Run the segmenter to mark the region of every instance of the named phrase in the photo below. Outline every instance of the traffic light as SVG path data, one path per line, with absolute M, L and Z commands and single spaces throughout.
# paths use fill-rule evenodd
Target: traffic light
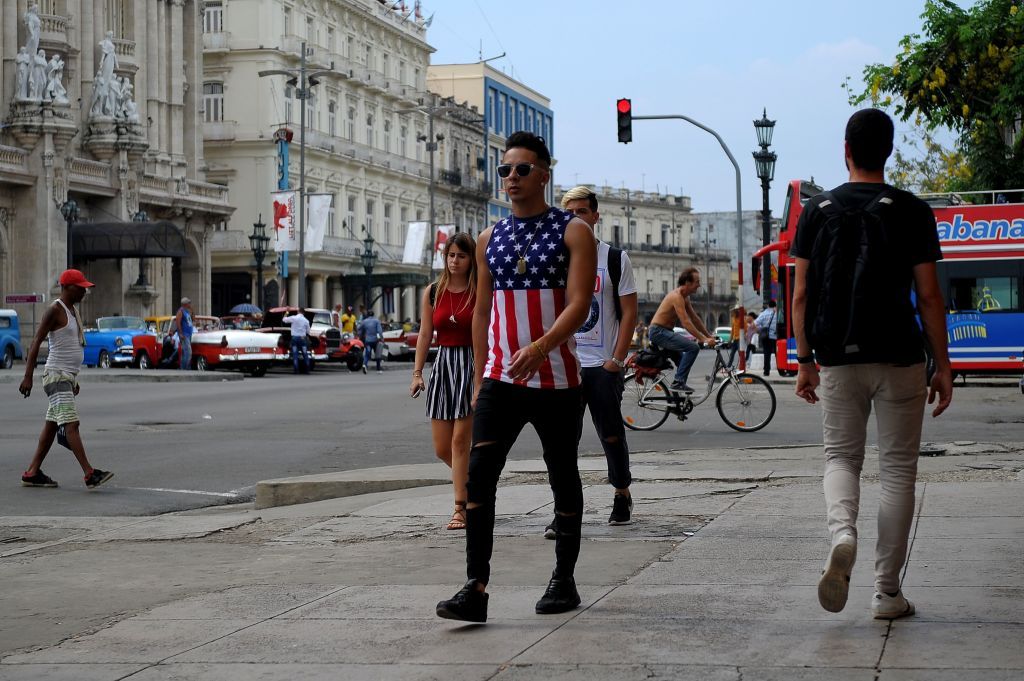
M 632 141 L 632 113 L 631 100 L 626 98 L 617 100 L 618 136 L 618 141 L 622 143 L 628 143 Z

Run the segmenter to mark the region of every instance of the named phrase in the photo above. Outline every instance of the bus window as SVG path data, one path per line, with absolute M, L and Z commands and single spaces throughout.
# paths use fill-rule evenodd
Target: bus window
M 949 303 L 950 309 L 959 311 L 974 310 L 981 312 L 1023 312 L 1020 302 L 1019 293 L 1019 279 L 1015 277 L 950 277 L 949 282 Z

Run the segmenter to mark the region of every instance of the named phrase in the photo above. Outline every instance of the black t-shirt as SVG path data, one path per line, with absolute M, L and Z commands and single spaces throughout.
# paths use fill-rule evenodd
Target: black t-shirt
M 848 209 L 867 206 L 884 189 L 888 189 L 894 202 L 881 211 L 887 242 L 892 245 L 886 261 L 879 269 L 889 273 L 890 296 L 877 302 L 878 313 L 872 331 L 885 335 L 888 340 L 880 351 L 863 353 L 851 361 L 821 362 L 826 364 L 870 363 L 912 364 L 923 360 L 923 338 L 916 320 L 911 294 L 913 283 L 913 268 L 917 265 L 942 259 L 934 215 L 928 204 L 910 193 L 877 183 L 848 182 L 833 189 L 831 193 L 842 206 Z M 815 197 L 808 202 L 797 224 L 797 234 L 790 251 L 792 257 L 810 259 L 815 239 L 826 219 L 824 212 L 817 207 L 822 199 Z

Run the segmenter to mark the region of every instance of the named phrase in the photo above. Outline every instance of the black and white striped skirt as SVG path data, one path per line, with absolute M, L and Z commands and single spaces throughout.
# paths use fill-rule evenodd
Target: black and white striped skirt
M 472 348 L 468 346 L 441 346 L 431 368 L 429 384 L 427 390 L 426 413 L 429 418 L 441 420 L 456 420 L 470 415 L 473 392 L 473 374 L 474 370 Z

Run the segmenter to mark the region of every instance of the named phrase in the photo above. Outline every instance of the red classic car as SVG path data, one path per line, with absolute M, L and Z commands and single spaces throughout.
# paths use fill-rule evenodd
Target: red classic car
M 263 376 L 271 365 L 284 362 L 288 357 L 287 349 L 281 347 L 279 335 L 261 332 L 226 328 L 219 318 L 197 315 L 194 319 L 195 331 L 191 338 L 192 356 L 192 365 L 196 370 L 231 369 L 244 371 L 255 377 Z M 136 345 L 136 365 L 143 368 L 160 366 L 163 351 L 163 340 L 166 336 L 173 318 L 163 317 L 152 319 L 160 341 L 151 342 L 141 339 Z M 177 368 L 177 360 L 172 358 L 171 366 Z M 156 335 L 147 337 L 156 340 Z
M 311 364 L 328 360 L 333 353 L 337 351 L 341 344 L 341 335 L 339 329 L 329 326 L 330 314 L 326 311 L 306 309 L 304 315 L 312 323 L 308 335 L 308 347 Z M 279 338 L 279 347 L 283 350 L 285 360 L 290 360 L 291 334 L 291 328 L 283 322 L 283 317 L 298 313 L 298 307 L 275 307 L 267 311 L 263 319 L 263 325 L 258 332 L 276 334 Z M 323 324 L 323 319 L 317 316 L 318 312 L 327 312 L 327 323 Z
M 405 331 L 401 329 L 396 329 L 383 332 L 382 339 L 384 346 L 382 354 L 384 359 L 390 361 L 414 361 L 419 332 L 417 324 L 412 331 Z M 436 332 L 434 332 L 431 343 L 428 347 L 428 361 L 432 361 L 438 349 Z

